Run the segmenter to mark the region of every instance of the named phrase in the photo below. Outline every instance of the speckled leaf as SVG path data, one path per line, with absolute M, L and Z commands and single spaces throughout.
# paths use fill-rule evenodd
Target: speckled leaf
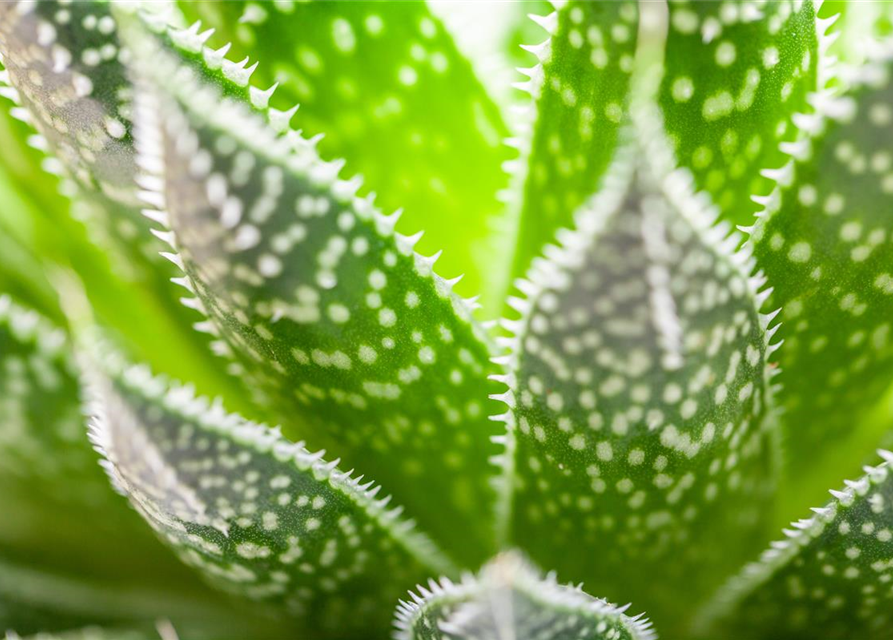
M 478 578 L 468 575 L 457 585 L 447 579 L 429 582 L 429 589 L 418 587 L 421 597 L 413 593 L 411 602 L 401 602 L 396 619 L 397 640 L 545 640 L 559 638 L 573 638 L 577 640 L 651 640 L 657 637 L 641 614 L 631 618 L 624 613 L 630 606 L 618 607 L 584 593 L 580 587 L 559 585 L 553 573 L 543 577 L 515 552 L 501 554 L 483 568 Z
M 795 114 L 812 112 L 807 97 L 824 83 L 826 74 L 819 67 L 819 33 L 824 33 L 827 23 L 817 24 L 813 1 L 741 2 L 702 2 L 686 0 L 671 0 L 665 59 L 666 68 L 659 99 L 665 114 L 667 130 L 675 145 L 679 164 L 693 171 L 697 187 L 710 193 L 725 219 L 735 224 L 750 224 L 757 207 L 751 201 L 751 195 L 769 193 L 772 184 L 758 172 L 762 169 L 778 167 L 786 162 L 778 143 L 796 139 L 798 128 L 794 121 Z
M 813 509 L 814 515 L 796 522 L 785 532 L 787 538 L 772 545 L 759 561 L 748 566 L 723 589 L 699 619 L 701 634 L 707 637 L 734 637 L 742 640 L 776 638 L 788 640 L 816 640 L 842 638 L 863 638 L 877 640 L 893 639 L 893 480 L 893 453 L 880 451 L 886 462 L 865 469 L 866 474 L 856 482 L 847 482 L 843 491 L 832 491 L 834 499 L 822 508 Z
M 70 261 L 91 284 L 93 301 L 102 301 L 103 285 L 137 290 L 117 301 L 126 308 L 113 315 L 111 323 L 148 341 L 158 339 L 153 333 L 171 332 L 168 341 L 178 343 L 178 362 L 168 369 L 183 375 L 196 373 L 204 388 L 219 392 L 239 389 L 208 350 L 208 341 L 192 330 L 198 315 L 179 304 L 180 291 L 169 283 L 180 272 L 157 254 L 164 246 L 150 234 L 150 223 L 140 212 L 143 203 L 139 200 L 130 123 L 132 91 L 127 77 L 111 3 L 93 0 L 70 3 L 59 0 L 0 2 L 0 58 L 7 68 L 0 73 L 0 95 L 12 101 L 11 115 L 29 124 L 3 132 L 4 162 L 36 166 L 16 169 L 16 177 L 28 178 L 27 189 L 41 216 L 54 220 L 35 242 L 50 255 L 39 256 L 63 264 Z M 158 17 L 169 2 L 147 3 Z M 55 176 L 32 179 L 39 166 Z M 81 233 L 80 224 L 67 219 L 68 215 L 83 223 L 87 234 Z M 84 246 L 83 235 L 101 251 Z M 125 320 L 125 314 L 153 316 Z M 96 274 L 103 268 L 113 273 Z M 60 201 L 58 191 L 68 197 Z
M 441 24 L 423 2 L 271 2 L 236 1 L 223 3 L 181 2 L 187 16 L 204 18 L 204 26 L 216 28 L 219 46 L 232 39 L 230 58 L 260 60 L 254 79 L 263 88 L 280 83 L 272 102 L 282 110 L 301 104 L 293 122 L 308 136 L 325 134 L 319 148 L 325 159 L 345 158 L 353 170 L 364 175 L 366 189 L 378 192 L 379 204 L 387 209 L 405 208 L 398 230 L 413 233 L 421 229 L 427 232 L 419 246 L 423 252 L 446 251 L 440 268 L 450 276 L 467 275 L 458 290 L 468 295 L 483 294 L 482 301 L 497 310 L 501 301 L 493 298 L 494 271 L 503 267 L 505 254 L 504 208 L 495 195 L 509 183 L 500 165 L 511 156 L 501 141 L 509 134 L 499 112 Z
M 804 137 L 792 151 L 797 156 L 779 174 L 779 184 L 752 233 L 755 257 L 775 288 L 770 304 L 782 307 L 782 336 L 786 343 L 782 359 L 788 454 L 794 479 L 813 465 L 816 447 L 832 447 L 856 432 L 855 426 L 888 387 L 893 369 L 893 344 L 890 321 L 893 310 L 893 243 L 893 218 L 888 214 L 893 206 L 893 107 L 893 87 L 889 63 L 874 69 L 874 83 L 857 88 L 846 98 L 826 101 L 824 119 L 816 124 L 825 131 Z M 800 500 L 815 501 L 815 486 L 800 493 Z M 823 465 L 831 473 L 846 473 Z M 833 481 L 824 476 L 824 486 Z
M 746 255 L 733 253 L 737 238 L 721 226 L 710 226 L 715 215 L 707 198 L 691 195 L 689 177 L 681 170 L 657 181 L 644 163 L 633 167 L 626 152 L 618 161 L 601 193 L 578 216 L 577 231 L 561 235 L 562 247 L 549 247 L 547 260 L 536 261 L 523 290 L 527 299 L 514 301 L 523 319 L 505 324 L 514 334 L 507 362 L 507 413 L 498 417 L 508 423 L 503 517 L 511 543 L 526 549 L 536 561 L 612 599 L 631 593 L 667 633 L 677 633 L 689 607 L 754 552 L 774 478 L 774 423 L 770 418 L 769 317 L 759 312 L 764 297 Z M 649 146 L 625 150 L 643 158 L 654 154 Z M 598 550 L 580 555 L 579 548 Z
M 64 333 L 34 312 L 14 304 L 8 296 L 0 296 L 0 474 L 5 482 L 17 482 L 28 486 L 33 494 L 49 492 L 63 500 L 76 502 L 84 507 L 110 501 L 113 497 L 97 464 L 98 458 L 87 444 L 83 419 L 80 408 L 79 386 Z
M 496 451 L 488 438 L 499 430 L 488 421 L 486 374 L 491 370 L 490 348 L 480 327 L 471 319 L 469 303 L 451 292 L 452 285 L 431 272 L 436 256 L 427 259 L 413 252 L 414 239 L 392 233 L 395 217 L 382 216 L 369 200 L 355 197 L 355 181 L 336 178 L 341 165 L 321 162 L 312 146 L 293 131 L 281 136 L 237 99 L 223 97 L 214 85 L 201 81 L 192 67 L 181 66 L 150 39 L 136 38 L 149 49 L 139 51 L 146 86 L 138 136 L 143 164 L 155 173 L 143 182 L 154 190 L 148 198 L 164 209 L 152 215 L 171 227 L 159 234 L 173 243 L 187 275 L 184 285 L 198 294 L 193 304 L 208 314 L 207 330 L 220 334 L 222 349 L 231 350 L 255 386 L 265 389 L 289 430 L 320 446 L 326 446 L 381 481 L 429 530 L 467 563 L 481 562 L 492 549 L 492 494 L 485 479 L 493 473 L 486 459 Z M 466 523 L 461 541 L 452 535 L 459 520 Z M 274 111 L 266 115 L 280 124 Z
M 225 412 L 220 403 L 194 397 L 192 390 L 153 376 L 145 367 L 129 367 L 104 345 L 86 340 L 94 401 L 91 440 L 107 459 L 106 468 L 118 489 L 183 561 L 199 570 L 213 586 L 251 599 L 274 603 L 296 617 L 305 631 L 341 637 L 363 631 L 374 636 L 388 625 L 388 612 L 403 590 L 431 570 L 451 572 L 451 564 L 425 536 L 415 531 L 413 523 L 400 517 L 402 508 L 387 507 L 391 499 L 378 496 L 379 488 L 323 460 L 322 453 L 310 454 L 301 443 L 290 443 L 277 431 Z
M 522 71 L 531 78 L 518 87 L 532 94 L 534 104 L 516 142 L 522 152 L 513 170 L 519 173 L 521 197 L 518 238 L 512 275 L 522 276 L 559 228 L 572 226 L 574 211 L 594 193 L 616 150 L 622 123 L 627 119 L 628 96 L 637 40 L 638 10 L 636 1 L 597 2 L 572 0 L 548 16 L 537 19 L 550 34 L 543 43 L 529 48 L 539 60 L 535 66 Z

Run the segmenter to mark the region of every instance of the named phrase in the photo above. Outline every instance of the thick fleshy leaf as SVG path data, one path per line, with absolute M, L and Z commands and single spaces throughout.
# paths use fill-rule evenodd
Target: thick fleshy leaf
M 577 640 L 651 640 L 656 638 L 649 622 L 640 615 L 631 618 L 624 613 L 630 606 L 618 607 L 584 593 L 580 587 L 559 585 L 553 573 L 543 577 L 515 552 L 501 554 L 483 568 L 478 578 L 467 574 L 458 585 L 447 579 L 429 582 L 429 588 L 417 587 L 420 596 L 413 593 L 411 602 L 401 602 L 397 615 L 397 640 L 538 640 L 550 638 L 573 638 Z
M 30 201 L 3 213 L 36 226 L 24 244 L 44 261 L 67 267 L 69 263 L 90 285 L 90 296 L 100 316 L 145 350 L 155 364 L 179 375 L 192 375 L 210 392 L 243 392 L 209 352 L 207 341 L 192 330 L 197 315 L 180 304 L 178 291 L 168 280 L 180 273 L 157 254 L 164 246 L 149 233 L 150 223 L 140 212 L 130 121 L 132 95 L 111 3 L 94 0 L 73 3 L 56 0 L 33 2 L 14 0 L 0 4 L 0 58 L 6 66 L 0 73 L 0 95 L 12 101 L 11 115 L 29 125 L 4 126 L 0 140 L 5 151 L 3 161 L 16 181 L 23 181 L 20 197 Z M 156 18 L 171 4 L 148 3 Z M 22 210 L 30 205 L 40 220 L 27 220 Z M 176 358 L 158 344 L 176 344 Z M 116 301 L 120 308 L 108 313 Z
M 451 564 L 425 536 L 415 531 L 413 523 L 400 517 L 401 508 L 388 508 L 390 498 L 377 497 L 380 489 L 322 459 L 322 453 L 310 454 L 301 443 L 290 443 L 277 430 L 251 423 L 222 409 L 221 403 L 195 397 L 192 390 L 153 376 L 145 367 L 128 367 L 115 352 L 85 339 L 90 356 L 91 387 L 94 400 L 91 440 L 107 459 L 106 467 L 119 490 L 183 561 L 199 570 L 213 586 L 250 599 L 274 603 L 293 616 L 306 631 L 325 635 L 380 634 L 388 625 L 388 612 L 402 591 L 430 571 L 452 571 Z
M 531 94 L 534 104 L 516 142 L 521 152 L 520 158 L 513 162 L 519 183 L 521 202 L 517 245 L 514 261 L 514 276 L 522 276 L 558 229 L 572 226 L 574 213 L 596 190 L 616 151 L 622 125 L 628 118 L 628 96 L 637 43 L 638 10 L 636 1 L 598 2 L 574 0 L 560 3 L 561 8 L 542 18 L 535 18 L 550 34 L 543 43 L 527 48 L 539 59 L 536 65 L 523 71 L 530 79 L 517 86 Z
M 222 3 L 181 2 L 187 16 L 204 18 L 205 26 L 216 28 L 218 36 L 234 42 L 228 55 L 235 61 L 247 56 L 260 61 L 254 81 L 265 88 L 279 82 L 273 104 L 284 109 L 301 104 L 293 122 L 308 136 L 324 134 L 319 150 L 326 159 L 345 158 L 353 170 L 364 175 L 366 188 L 378 192 L 379 204 L 387 209 L 405 208 L 398 230 L 427 232 L 418 248 L 427 253 L 442 249 L 446 252 L 440 268 L 450 275 L 466 274 L 459 291 L 469 295 L 483 294 L 483 300 L 498 312 L 500 301 L 490 294 L 495 272 L 505 264 L 510 247 L 505 247 L 504 208 L 496 196 L 509 182 L 500 165 L 511 155 L 501 142 L 509 134 L 500 113 L 442 25 L 423 2 L 311 2 L 263 3 L 252 1 L 235 1 Z
M 789 150 L 796 156 L 777 175 L 780 184 L 768 200 L 765 211 L 752 232 L 754 255 L 774 287 L 770 304 L 783 307 L 781 336 L 786 342 L 782 358 L 787 451 L 793 480 L 811 470 L 839 476 L 861 463 L 861 458 L 816 464 L 814 454 L 822 447 L 835 452 L 838 444 L 858 435 L 857 425 L 888 388 L 893 370 L 893 343 L 890 320 L 893 313 L 893 243 L 893 218 L 888 214 L 893 204 L 893 124 L 891 63 L 868 67 L 870 79 L 844 98 L 824 102 L 823 117 L 812 122 L 815 129 Z M 800 510 L 816 499 L 816 481 L 828 485 L 833 479 L 811 475 L 812 487 L 791 486 Z
M 700 620 L 700 632 L 706 637 L 734 637 L 743 640 L 771 638 L 814 640 L 845 638 L 863 638 L 877 640 L 893 638 L 893 479 L 893 453 L 880 451 L 886 462 L 874 467 L 867 467 L 865 476 L 854 482 L 847 482 L 843 491 L 832 491 L 834 499 L 824 507 L 815 509 L 812 517 L 794 522 L 785 540 L 774 543 L 758 562 L 748 565 L 719 595 L 704 612 Z
M 769 193 L 772 183 L 760 175 L 760 170 L 782 166 L 787 158 L 779 150 L 779 142 L 795 140 L 798 130 L 795 115 L 812 112 L 807 97 L 825 83 L 827 72 L 819 67 L 819 34 L 823 34 L 829 23 L 817 23 L 813 1 L 741 2 L 704 2 L 685 0 L 671 0 L 665 59 L 666 70 L 659 97 L 679 164 L 693 172 L 697 187 L 710 193 L 725 219 L 735 224 L 750 224 L 758 207 L 751 202 L 751 195 Z
M 98 458 L 87 445 L 83 418 L 80 411 L 79 386 L 64 333 L 35 313 L 14 304 L 8 296 L 0 296 L 0 475 L 8 481 L 13 480 L 29 485 L 34 492 L 48 491 L 67 501 L 74 501 L 84 505 L 93 505 L 114 499 L 97 464 Z
M 771 415 L 770 317 L 759 312 L 764 296 L 746 255 L 733 253 L 737 238 L 721 225 L 713 227 L 709 198 L 692 195 L 689 175 L 680 170 L 658 180 L 650 166 L 630 163 L 630 155 L 654 156 L 652 147 L 637 147 L 623 152 L 601 193 L 578 215 L 577 230 L 560 236 L 561 246 L 547 249 L 547 259 L 535 262 L 527 283 L 521 285 L 527 299 L 514 301 L 523 318 L 505 325 L 513 333 L 504 381 L 510 389 L 501 398 L 510 408 L 500 419 L 508 423 L 502 517 L 510 543 L 520 545 L 536 560 L 612 599 L 631 593 L 666 632 L 677 633 L 689 607 L 755 551 L 773 483 L 775 454 L 774 425 Z M 579 555 L 580 547 L 599 551 Z
M 369 200 L 355 197 L 355 182 L 336 178 L 340 165 L 321 162 L 311 146 L 293 131 L 280 136 L 258 116 L 196 75 L 193 67 L 180 65 L 151 38 L 138 37 L 137 58 L 151 62 L 140 67 L 146 79 L 138 130 L 142 163 L 155 173 L 143 182 L 154 190 L 148 197 L 164 210 L 151 214 L 171 228 L 159 234 L 172 242 L 187 276 L 182 283 L 198 295 L 192 304 L 208 313 L 207 329 L 219 334 L 221 348 L 230 350 L 256 386 L 265 390 L 290 432 L 337 452 L 346 462 L 375 476 L 437 537 L 465 562 L 480 562 L 493 547 L 492 494 L 486 482 L 492 471 L 487 459 L 496 450 L 488 438 L 498 430 L 488 420 L 486 375 L 492 369 L 486 336 L 470 315 L 471 306 L 451 291 L 452 284 L 431 272 L 436 256 L 427 259 L 413 252 L 414 239 L 392 233 L 395 218 L 382 216 Z M 465 522 L 461 541 L 454 534 L 459 520 Z M 277 111 L 267 116 L 282 125 Z

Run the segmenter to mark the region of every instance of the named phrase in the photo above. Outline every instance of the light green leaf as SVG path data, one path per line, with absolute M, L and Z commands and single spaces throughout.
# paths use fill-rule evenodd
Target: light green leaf
M 874 467 L 867 467 L 864 476 L 855 482 L 847 482 L 844 491 L 832 491 L 834 499 L 824 507 L 813 509 L 814 515 L 796 522 L 785 532 L 787 538 L 772 545 L 758 562 L 749 565 L 725 587 L 700 618 L 700 630 L 705 637 L 733 637 L 742 639 L 781 638 L 788 640 L 814 640 L 838 638 L 870 638 L 878 640 L 893 638 L 893 473 L 893 453 L 880 451 L 886 462 Z
M 890 79 L 891 64 L 873 64 L 872 83 L 863 83 L 844 98 L 824 100 L 822 117 L 813 121 L 813 131 L 788 150 L 795 156 L 777 175 L 779 182 L 751 234 L 755 257 L 775 288 L 769 303 L 782 308 L 780 337 L 786 342 L 782 359 L 787 450 L 793 482 L 816 465 L 814 455 L 820 446 L 830 451 L 858 433 L 857 425 L 887 390 L 893 370 L 893 342 L 890 335 L 893 306 L 893 246 L 890 242 L 893 225 L 889 212 L 893 202 L 893 169 L 890 147 L 893 142 L 893 83 Z M 800 510 L 816 498 L 816 483 L 829 484 L 828 474 L 841 475 L 861 463 L 859 458 L 818 465 L 823 477 L 811 476 L 812 486 L 792 485 L 789 492 Z
M 5 294 L 0 299 L 0 474 L 5 482 L 15 482 L 28 486 L 33 494 L 45 493 L 67 502 L 78 502 L 83 508 L 107 503 L 114 499 L 98 466 L 98 457 L 87 445 L 84 422 L 80 409 L 79 388 L 65 334 L 38 315 L 17 305 Z
M 628 118 L 628 96 L 637 43 L 638 15 L 637 3 L 631 0 L 612 2 L 574 1 L 561 3 L 561 8 L 543 18 L 535 18 L 550 34 L 543 43 L 528 48 L 538 59 L 537 65 L 523 71 L 530 79 L 517 86 L 531 94 L 534 101 L 516 143 L 522 154 L 515 163 L 522 194 L 517 245 L 514 259 L 513 276 L 522 276 L 558 229 L 572 226 L 574 212 L 594 193 L 617 148 L 621 126 Z
M 341 166 L 322 162 L 310 144 L 293 131 L 280 136 L 240 100 L 223 96 L 213 83 L 203 82 L 193 66 L 181 65 L 152 38 L 139 37 L 135 29 L 136 58 L 152 62 L 139 68 L 146 79 L 138 135 L 143 165 L 157 173 L 144 179 L 151 200 L 164 210 L 152 214 L 171 229 L 158 234 L 172 242 L 187 276 L 182 283 L 198 295 L 192 304 L 208 313 L 207 330 L 219 334 L 221 349 L 230 350 L 255 386 L 266 391 L 290 432 L 338 452 L 346 462 L 374 475 L 442 542 L 465 563 L 481 562 L 493 548 L 492 515 L 493 494 L 486 482 L 494 473 L 487 457 L 497 450 L 488 439 L 499 430 L 488 419 L 486 374 L 493 369 L 485 334 L 470 316 L 471 305 L 451 292 L 452 284 L 431 272 L 437 256 L 426 258 L 412 251 L 415 239 L 393 233 L 394 217 L 382 216 L 369 200 L 355 197 L 355 181 L 336 178 Z M 459 520 L 467 523 L 460 541 L 453 534 Z M 284 127 L 282 117 L 271 109 L 265 116 Z
M 279 82 L 273 104 L 283 110 L 301 104 L 293 122 L 307 137 L 325 134 L 318 148 L 325 159 L 345 158 L 352 170 L 363 174 L 367 190 L 377 191 L 380 205 L 387 210 L 406 209 L 397 230 L 411 233 L 426 230 L 418 250 L 428 253 L 443 249 L 445 253 L 440 267 L 446 274 L 467 276 L 457 290 L 466 295 L 483 294 L 484 303 L 497 313 L 502 300 L 495 299 L 494 276 L 506 260 L 504 208 L 495 195 L 509 183 L 500 166 L 511 154 L 501 143 L 509 134 L 500 113 L 441 24 L 423 2 L 292 2 L 280 3 L 239 1 L 220 3 L 181 2 L 186 16 L 205 18 L 205 26 L 215 28 L 223 42 L 234 41 L 228 56 L 237 61 L 247 56 L 260 61 L 253 80 L 264 89 Z
M 535 561 L 612 598 L 632 593 L 663 629 L 677 634 L 689 608 L 755 551 L 773 485 L 776 446 L 771 415 L 770 317 L 759 312 L 765 295 L 746 255 L 733 252 L 738 239 L 722 226 L 711 226 L 716 215 L 704 194 L 693 196 L 689 176 L 682 170 L 662 177 L 643 162 L 632 163 L 631 156 L 655 157 L 652 147 L 635 147 L 623 151 L 599 195 L 577 215 L 577 230 L 560 236 L 561 246 L 547 247 L 547 259 L 535 262 L 528 281 L 519 285 L 527 298 L 513 301 L 523 318 L 505 325 L 512 332 L 503 399 L 510 409 L 498 418 L 508 423 L 502 517 L 510 542 L 527 550 Z
M 93 626 L 81 629 L 56 633 L 39 633 L 23 638 L 14 632 L 7 632 L 5 636 L 6 640 L 159 640 L 159 635 L 136 630 L 111 628 L 107 629 Z
M 822 35 L 833 20 L 817 22 L 812 1 L 744 2 L 702 2 L 686 0 L 671 0 L 665 59 L 666 71 L 661 87 L 659 99 L 680 166 L 691 169 L 698 189 L 708 191 L 726 219 L 734 224 L 750 224 L 758 207 L 751 202 L 751 195 L 769 193 L 772 183 L 758 173 L 761 169 L 780 167 L 786 159 L 778 144 L 795 140 L 798 132 L 797 114 L 811 113 L 808 97 L 828 80 L 827 59 L 819 60 L 830 41 Z
M 322 459 L 323 452 L 314 454 L 282 437 L 278 431 L 226 412 L 219 402 L 195 397 L 192 390 L 153 376 L 145 367 L 130 367 L 100 343 L 84 340 L 90 355 L 91 389 L 95 400 L 90 438 L 107 459 L 106 467 L 119 490 L 183 561 L 199 570 L 214 587 L 250 599 L 274 603 L 294 617 L 305 631 L 330 636 L 377 634 L 388 627 L 387 615 L 400 593 L 431 570 L 453 572 L 452 565 L 433 544 L 400 515 L 402 508 L 389 507 L 390 498 L 378 497 L 379 487 Z
M 656 637 L 649 622 L 640 615 L 630 618 L 624 613 L 630 606 L 618 607 L 584 593 L 580 587 L 559 585 L 553 573 L 543 577 L 515 552 L 501 554 L 483 568 L 479 577 L 465 576 L 459 585 L 447 579 L 429 582 L 429 588 L 417 587 L 421 597 L 413 593 L 411 602 L 401 602 L 397 616 L 397 640 L 487 640 L 496 639 L 535 640 L 549 638 L 573 638 L 579 640 L 652 640 Z
M 150 224 L 140 212 L 130 121 L 132 91 L 123 65 L 116 21 L 111 14 L 111 3 L 94 0 L 74 3 L 44 0 L 38 3 L 11 0 L 0 5 L 0 57 L 6 68 L 0 72 L 0 95 L 12 101 L 11 114 L 29 124 L 3 122 L 0 140 L 5 152 L 2 162 L 12 176 L 3 200 L 9 205 L 2 214 L 14 227 L 16 239 L 33 251 L 42 263 L 74 269 L 87 282 L 100 319 L 121 330 L 135 348 L 165 370 L 199 379 L 204 390 L 248 396 L 209 353 L 208 342 L 191 328 L 200 317 L 180 304 L 178 290 L 168 281 L 179 272 L 157 255 L 163 245 L 149 233 Z M 153 12 L 161 12 L 167 3 L 150 3 Z M 45 175 L 39 166 L 60 177 Z M 18 227 L 34 226 L 23 233 Z

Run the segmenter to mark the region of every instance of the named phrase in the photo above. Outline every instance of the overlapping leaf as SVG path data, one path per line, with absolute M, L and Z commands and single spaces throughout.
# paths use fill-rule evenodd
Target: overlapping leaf
M 798 131 L 796 115 L 812 112 L 807 98 L 825 82 L 823 70 L 819 68 L 819 33 L 823 35 L 828 23 L 817 24 L 813 1 L 745 2 L 702 2 L 686 0 L 671 0 L 665 59 L 666 71 L 658 98 L 665 115 L 667 131 L 675 145 L 678 163 L 693 172 L 697 187 L 710 193 L 725 219 L 735 224 L 749 224 L 757 208 L 751 201 L 751 195 L 768 193 L 772 184 L 759 173 L 761 169 L 780 167 L 787 159 L 779 150 L 779 143 L 795 141 Z
M 188 278 L 183 283 L 197 294 L 194 304 L 208 314 L 207 330 L 220 334 L 222 348 L 231 350 L 256 386 L 265 390 L 284 421 L 313 443 L 327 444 L 348 462 L 374 474 L 438 538 L 451 540 L 451 550 L 468 562 L 480 561 L 493 546 L 490 522 L 492 493 L 487 489 L 489 438 L 497 429 L 488 420 L 486 374 L 491 369 L 489 345 L 470 315 L 470 305 L 451 292 L 452 284 L 431 273 L 437 256 L 426 258 L 413 252 L 414 239 L 392 233 L 396 218 L 382 216 L 369 201 L 355 197 L 355 182 L 336 178 L 341 165 L 321 162 L 310 144 L 293 132 L 280 136 L 239 100 L 222 96 L 215 85 L 203 81 L 194 66 L 179 64 L 155 39 L 138 37 L 135 29 L 136 57 L 152 63 L 144 66 L 146 106 L 140 116 L 141 161 L 157 174 L 146 179 L 147 198 L 163 210 L 153 215 L 173 231 L 160 234 L 173 242 Z M 452 534 L 459 518 L 469 523 L 460 542 Z M 277 111 L 266 115 L 282 126 Z
M 561 8 L 538 20 L 551 36 L 537 46 L 527 48 L 540 60 L 534 67 L 524 70 L 530 80 L 518 86 L 532 95 L 535 104 L 517 142 L 522 155 L 514 164 L 523 182 L 518 234 L 513 275 L 521 276 L 559 228 L 572 226 L 574 211 L 595 192 L 616 150 L 622 124 L 628 119 L 628 96 L 637 42 L 638 12 L 636 1 L 624 0 L 617 2 L 575 1 L 560 3 Z
M 738 238 L 711 224 L 713 213 L 703 198 L 694 196 L 683 172 L 657 180 L 648 165 L 630 162 L 629 155 L 654 156 L 651 146 L 623 153 L 599 196 L 578 217 L 578 231 L 561 236 L 562 247 L 550 247 L 547 260 L 536 262 L 524 290 L 527 299 L 514 301 L 523 318 L 506 326 L 515 334 L 507 361 L 507 413 L 499 417 L 508 424 L 503 515 L 511 542 L 527 550 L 536 561 L 615 599 L 629 592 L 672 634 L 689 607 L 750 554 L 763 524 L 774 472 L 774 431 L 770 413 L 769 317 L 758 311 L 765 297 L 745 255 L 732 253 Z M 598 551 L 579 554 L 581 547 Z
M 583 640 L 651 640 L 656 637 L 649 622 L 640 615 L 631 618 L 624 614 L 630 605 L 620 608 L 586 594 L 578 587 L 558 585 L 553 573 L 542 577 L 517 554 L 513 552 L 501 555 L 484 567 L 478 578 L 468 575 L 457 585 L 446 579 L 429 582 L 430 590 L 418 586 L 419 596 L 413 593 L 411 603 L 401 603 L 396 622 L 398 640 L 476 640 L 495 639 L 538 640 L 548 638 L 572 638 Z
M 179 273 L 157 255 L 162 246 L 149 232 L 149 222 L 141 215 L 136 183 L 130 120 L 132 94 L 110 3 L 93 0 L 73 3 L 48 0 L 39 2 L 11 1 L 0 5 L 0 56 L 6 67 L 0 74 L 0 95 L 12 101 L 11 115 L 30 124 L 26 127 L 4 121 L 1 139 L 5 150 L 3 162 L 14 179 L 8 188 L 22 191 L 5 212 L 14 227 L 33 225 L 27 234 L 13 234 L 42 262 L 72 266 L 91 285 L 89 293 L 102 319 L 119 328 L 141 348 L 156 343 L 143 351 L 166 370 L 196 377 L 204 388 L 217 393 L 239 389 L 208 352 L 207 341 L 193 332 L 194 313 L 182 307 L 169 279 Z M 175 358 L 159 344 L 177 344 Z M 153 12 L 160 12 L 166 3 L 150 3 Z M 84 221 L 86 232 L 68 216 Z M 42 174 L 40 166 L 62 179 Z M 75 200 L 70 206 L 58 191 Z
M 279 432 L 226 413 L 220 403 L 194 397 L 192 390 L 152 376 L 148 369 L 129 367 L 100 344 L 86 347 L 90 350 L 95 422 L 90 437 L 107 458 L 107 468 L 115 484 L 167 544 L 171 545 L 183 561 L 201 571 L 212 585 L 235 594 L 280 605 L 286 612 L 299 617 L 301 627 L 314 634 L 377 636 L 388 626 L 388 613 L 402 591 L 430 571 L 451 571 L 451 564 L 429 540 L 413 530 L 413 524 L 399 516 L 402 509 L 388 508 L 389 498 L 376 497 L 380 489 L 336 468 L 335 464 L 282 437 Z
M 248 56 L 260 62 L 255 79 L 259 86 L 280 85 L 272 102 L 284 110 L 301 104 L 294 123 L 309 137 L 324 133 L 319 149 L 325 158 L 343 158 L 366 179 L 366 188 L 378 192 L 379 204 L 386 209 L 404 208 L 406 213 L 398 228 L 406 231 L 426 230 L 419 249 L 426 252 L 446 251 L 440 268 L 450 275 L 467 275 L 459 290 L 467 295 L 484 294 L 483 301 L 497 310 L 501 301 L 492 299 L 494 272 L 504 265 L 493 256 L 505 256 L 502 206 L 495 196 L 508 182 L 499 165 L 510 156 L 502 141 L 508 134 L 501 115 L 444 28 L 423 2 L 335 3 L 268 3 L 240 1 L 221 3 L 181 3 L 187 16 L 204 18 L 205 27 L 215 27 L 218 36 L 234 42 L 229 54 L 236 61 Z
M 866 474 L 856 482 L 848 482 L 844 491 L 831 491 L 835 498 L 824 507 L 815 509 L 812 517 L 795 522 L 784 540 L 773 545 L 758 562 L 750 565 L 725 588 L 700 619 L 701 630 L 707 637 L 764 638 L 806 639 L 857 638 L 887 639 L 893 637 L 893 484 L 893 453 L 880 451 L 887 462 L 866 469 Z
M 893 136 L 893 85 L 888 64 L 871 66 L 873 81 L 853 90 L 849 97 L 827 102 L 821 132 L 815 132 L 796 145 L 796 156 L 779 175 L 780 181 L 753 233 L 754 254 L 775 288 L 770 303 L 783 307 L 781 337 L 787 341 L 783 357 L 788 454 L 794 479 L 813 466 L 813 453 L 817 447 L 833 447 L 856 433 L 856 426 L 887 389 L 893 368 L 893 341 L 890 336 L 893 307 L 893 282 L 890 208 L 893 204 L 893 158 L 890 147 Z M 814 488 L 799 488 L 799 500 L 815 500 Z M 828 471 L 838 474 L 846 472 L 837 467 Z

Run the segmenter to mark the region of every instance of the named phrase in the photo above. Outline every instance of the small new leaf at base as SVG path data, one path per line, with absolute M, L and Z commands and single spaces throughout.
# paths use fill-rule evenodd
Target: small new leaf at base
M 276 431 L 225 412 L 219 404 L 194 397 L 190 388 L 171 385 L 142 368 L 127 368 L 117 355 L 94 344 L 89 366 L 96 418 L 90 433 L 95 446 L 107 457 L 107 468 L 115 484 L 167 544 L 188 564 L 200 570 L 212 585 L 247 598 L 278 603 L 308 631 L 320 634 L 376 633 L 387 627 L 387 613 L 403 590 L 432 570 L 451 572 L 451 563 L 408 521 L 400 518 L 401 509 L 388 508 L 389 498 L 377 498 L 378 488 L 322 460 L 322 454 L 310 454 L 301 443 L 291 444 Z
M 886 462 L 866 469 L 866 475 L 854 482 L 847 482 L 843 491 L 832 491 L 834 499 L 824 507 L 815 509 L 812 517 L 795 522 L 786 533 L 787 539 L 773 544 L 760 561 L 750 565 L 723 589 L 699 620 L 699 630 L 705 638 L 732 637 L 747 640 L 767 639 L 812 640 L 855 638 L 886 640 L 893 637 L 893 469 L 893 453 L 880 451 Z
M 514 551 L 499 556 L 483 568 L 479 577 L 467 576 L 457 585 L 446 579 L 429 582 L 429 589 L 416 587 L 421 597 L 412 592 L 412 602 L 401 602 L 396 621 L 396 640 L 547 640 L 559 638 L 573 638 L 577 640 L 652 640 L 656 637 L 649 622 L 640 615 L 631 618 L 624 613 L 630 606 L 618 607 L 584 593 L 580 587 L 558 585 L 553 573 L 543 577 Z
M 518 284 L 528 299 L 515 301 L 523 319 L 506 325 L 513 333 L 505 378 L 510 390 L 499 398 L 507 403 L 507 451 L 504 458 L 509 541 L 525 549 L 534 560 L 613 599 L 631 592 L 667 632 L 676 633 L 689 605 L 705 597 L 757 549 L 772 490 L 776 452 L 770 409 L 769 316 L 761 315 L 761 280 L 752 277 L 748 256 L 733 252 L 738 238 L 711 224 L 715 215 L 704 198 L 691 195 L 690 178 L 680 171 L 658 180 L 644 162 L 632 167 L 629 154 L 654 155 L 650 148 L 624 149 L 602 192 L 578 216 L 578 230 L 559 236 L 563 246 L 547 248 L 546 258 L 534 263 L 529 282 Z M 599 552 L 577 554 L 581 545 Z

